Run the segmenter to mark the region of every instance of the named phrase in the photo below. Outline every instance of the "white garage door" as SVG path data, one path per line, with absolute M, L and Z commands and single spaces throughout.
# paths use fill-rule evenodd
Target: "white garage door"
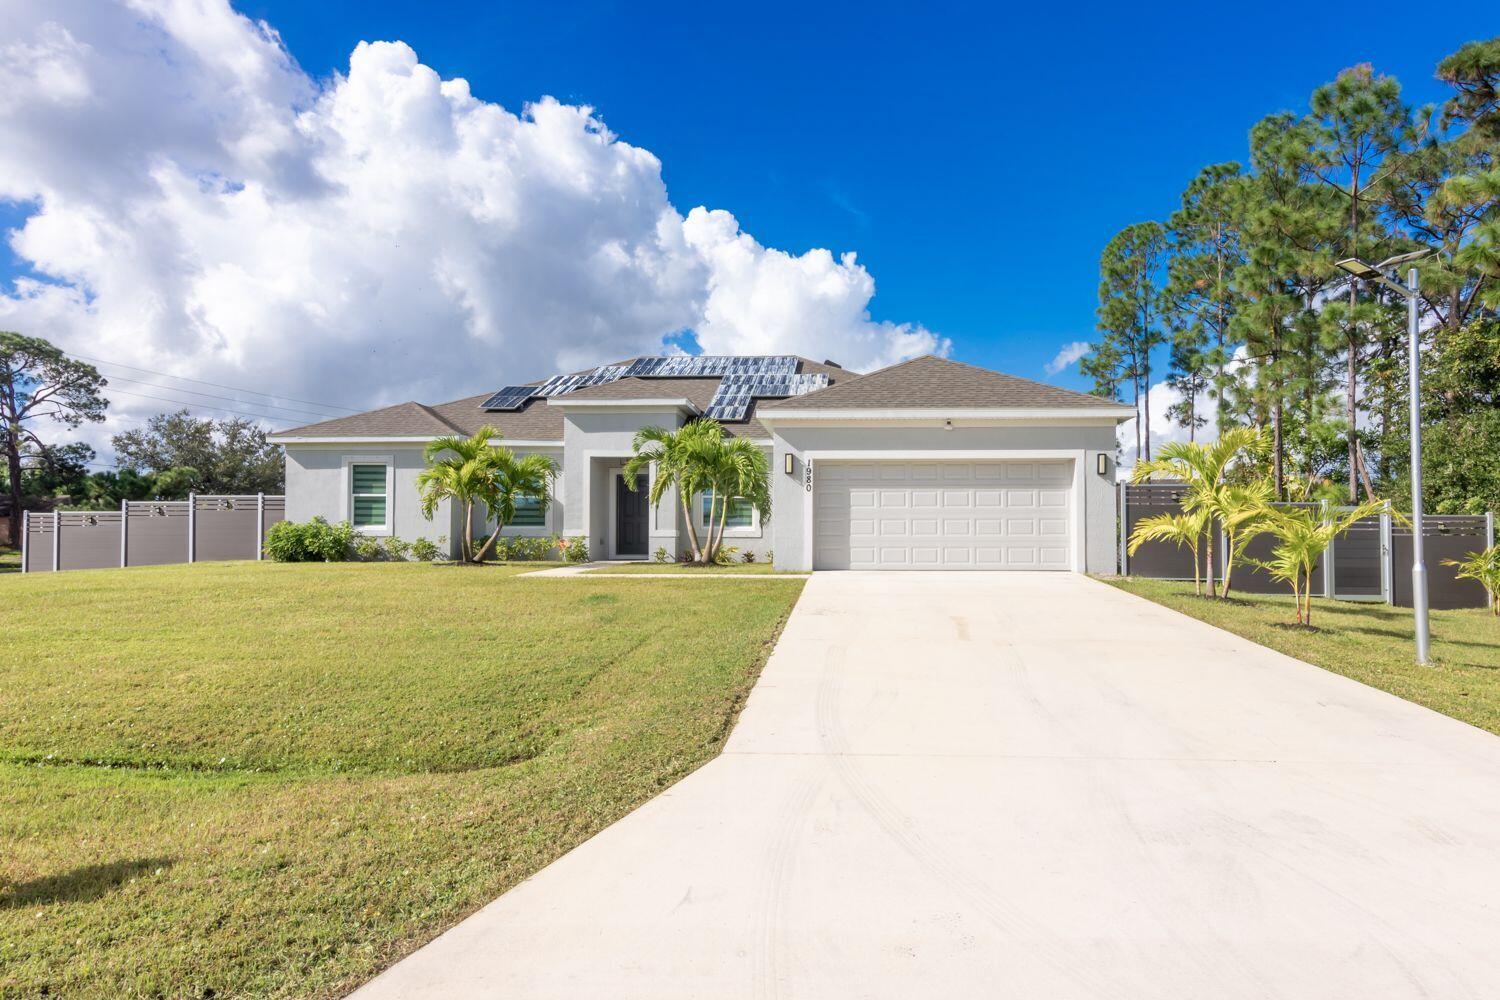
M 818 462 L 815 467 L 815 567 L 821 569 L 960 569 L 1068 570 L 1071 566 L 1073 519 L 1071 511 L 1072 461 L 1025 462 Z

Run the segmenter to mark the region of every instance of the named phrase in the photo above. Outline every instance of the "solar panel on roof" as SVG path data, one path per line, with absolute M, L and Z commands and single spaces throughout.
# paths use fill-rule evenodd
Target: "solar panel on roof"
M 506 386 L 489 397 L 481 404 L 481 408 L 488 411 L 508 411 L 520 409 L 528 399 L 535 395 L 537 387 L 533 386 Z
M 754 398 L 771 398 L 801 395 L 828 386 L 829 380 L 827 374 L 797 373 L 733 373 L 724 375 L 705 413 L 710 418 L 725 421 L 745 419 Z

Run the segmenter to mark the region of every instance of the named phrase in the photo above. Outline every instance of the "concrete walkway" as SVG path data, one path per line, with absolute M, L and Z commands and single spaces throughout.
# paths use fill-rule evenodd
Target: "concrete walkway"
M 1036 998 L 1477 998 L 1500 993 L 1500 738 L 1264 649 L 1109 587 L 1074 575 L 822 573 L 812 577 L 722 756 L 487 907 L 358 992 L 360 998 Z

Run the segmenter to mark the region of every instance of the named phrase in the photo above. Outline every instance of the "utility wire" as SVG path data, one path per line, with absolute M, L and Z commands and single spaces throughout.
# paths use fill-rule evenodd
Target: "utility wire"
M 70 352 L 63 352 L 79 360 L 109 365 L 168 378 L 191 382 L 232 391 L 265 396 L 275 399 L 355 413 L 359 413 L 364 411 L 335 404 L 299 399 L 202 380 L 144 368 L 87 356 Z
M 266 409 L 281 410 L 289 413 L 314 417 L 322 420 L 331 419 L 331 415 L 269 404 L 263 404 L 256 401 L 223 396 L 194 390 L 183 389 L 173 386 L 116 375 L 107 375 L 111 381 L 122 381 L 179 393 L 195 395 L 220 400 L 255 406 Z
M 200 409 L 231 413 L 261 420 L 289 423 L 287 418 L 249 412 L 179 400 L 163 397 L 131 392 L 125 390 L 108 387 L 105 391 L 146 399 L 150 399 L 167 402 L 190 409 Z

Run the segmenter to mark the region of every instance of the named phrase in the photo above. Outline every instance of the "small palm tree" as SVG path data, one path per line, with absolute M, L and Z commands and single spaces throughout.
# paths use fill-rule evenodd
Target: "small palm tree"
M 1203 590 L 1199 557 L 1210 515 L 1204 509 L 1193 512 L 1178 514 L 1163 514 L 1143 519 L 1138 522 L 1130 537 L 1128 551 L 1132 556 L 1143 543 L 1154 541 L 1172 543 L 1189 549 L 1192 556 L 1195 590 L 1195 595 L 1202 596 Z M 1212 562 L 1210 554 L 1209 568 L 1211 573 Z
M 668 488 L 675 487 L 687 528 L 693 562 L 706 561 L 691 512 L 691 497 L 709 486 L 708 471 L 704 456 L 723 435 L 722 427 L 716 421 L 694 420 L 675 430 L 652 426 L 639 429 L 633 440 L 633 454 L 624 467 L 626 487 L 634 491 L 637 476 L 655 466 L 656 472 L 649 489 L 648 500 L 653 508 L 659 507 Z
M 1245 485 L 1226 485 L 1215 493 L 1211 508 L 1224 533 L 1226 545 L 1221 596 L 1227 599 L 1231 591 L 1233 570 L 1237 562 L 1242 559 L 1248 544 L 1257 536 L 1269 530 L 1265 515 L 1274 497 L 1274 483 L 1267 477 Z
M 475 563 L 483 560 L 495 542 L 502 529 L 514 519 L 517 505 L 523 501 L 537 501 L 544 512 L 552 501 L 552 484 L 557 473 L 557 467 L 551 458 L 536 453 L 518 456 L 509 449 L 494 447 L 492 451 L 491 494 L 483 499 L 489 515 L 495 522 L 495 529 L 474 556 Z
M 1442 564 L 1457 567 L 1456 577 L 1460 579 L 1473 579 L 1485 587 L 1489 594 L 1492 614 L 1500 617 L 1500 545 L 1494 545 L 1480 552 L 1471 553 L 1465 560 L 1446 559 Z
M 1253 457 L 1267 448 L 1265 436 L 1258 428 L 1227 428 L 1213 443 L 1171 442 L 1161 447 L 1155 459 L 1138 462 L 1132 471 L 1132 482 L 1139 483 L 1155 477 L 1183 482 L 1188 490 L 1184 505 L 1186 511 L 1203 513 L 1202 530 L 1211 536 L 1205 552 L 1209 596 L 1215 596 L 1213 525 L 1216 519 L 1222 524 L 1230 509 L 1226 495 L 1229 474 L 1237 462 Z M 1226 583 L 1230 568 L 1225 566 Z
M 709 537 L 703 562 L 710 563 L 716 562 L 723 540 L 731 505 L 736 502 L 747 503 L 758 513 L 763 524 L 770 516 L 769 461 L 760 447 L 743 438 L 721 438 L 712 445 L 701 449 L 699 457 L 703 462 L 713 498 L 708 525 Z
M 555 474 L 555 465 L 544 456 L 530 455 L 519 458 L 510 450 L 490 444 L 491 439 L 500 437 L 499 429 L 485 425 L 469 438 L 454 435 L 433 439 L 423 451 L 427 466 L 415 477 L 423 515 L 430 521 L 443 500 L 452 500 L 463 509 L 461 552 L 464 562 L 479 562 L 514 514 L 516 502 L 525 498 L 539 499 L 545 505 L 550 499 L 550 483 Z M 476 554 L 473 536 L 473 516 L 477 505 L 484 505 L 489 516 L 498 521 L 495 530 Z
M 1293 591 L 1297 625 L 1311 625 L 1311 593 L 1313 568 L 1330 544 L 1359 520 L 1378 514 L 1386 508 L 1385 501 L 1371 501 L 1353 508 L 1333 518 L 1325 520 L 1311 509 L 1303 507 L 1289 508 L 1266 506 L 1264 524 L 1277 540 L 1270 559 L 1252 561 L 1267 572 L 1274 578 L 1289 583 Z

